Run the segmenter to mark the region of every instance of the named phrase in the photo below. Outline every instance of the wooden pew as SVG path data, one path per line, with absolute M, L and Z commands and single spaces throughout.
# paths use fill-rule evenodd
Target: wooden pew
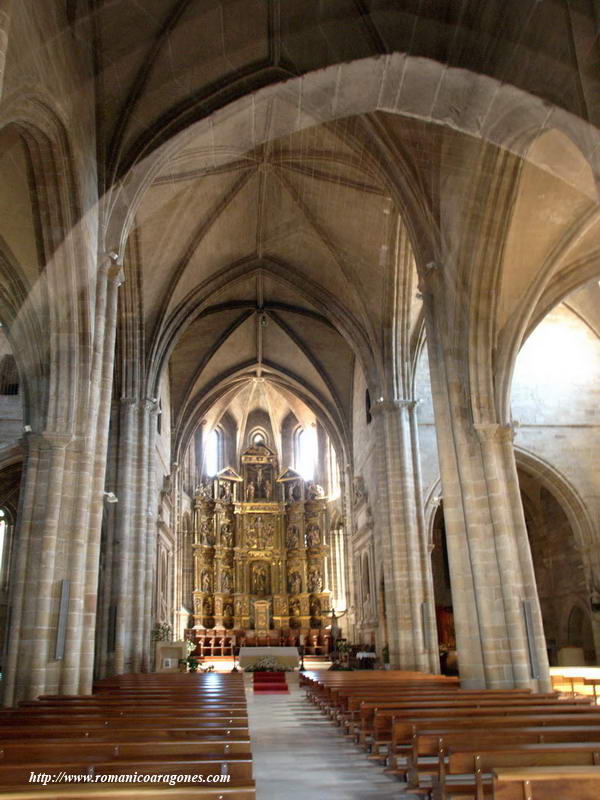
M 578 766 L 600 766 L 600 743 L 587 743 L 563 743 L 511 745 L 498 745 L 490 749 L 472 748 L 461 750 L 449 750 L 447 754 L 448 760 L 439 758 L 439 772 L 433 782 L 431 796 L 432 800 L 482 800 L 493 795 L 492 770 L 503 767 Z M 459 781 L 452 782 L 453 775 L 460 776 Z
M 562 727 L 550 728 L 539 727 L 518 729 L 512 728 L 489 729 L 485 728 L 473 728 L 467 731 L 457 731 L 453 730 L 441 732 L 416 731 L 402 767 L 387 770 L 390 774 L 395 774 L 399 777 L 406 777 L 409 786 L 418 786 L 424 776 L 435 774 L 438 770 L 438 761 L 448 750 L 472 749 L 474 742 L 480 748 L 492 748 L 498 746 L 577 742 L 582 743 L 600 741 L 600 725 L 592 728 L 576 726 L 569 728 Z
M 509 717 L 513 718 L 551 716 L 559 720 L 561 716 L 582 715 L 592 720 L 600 721 L 600 714 L 589 703 L 580 705 L 576 703 L 537 704 L 533 701 L 517 705 L 502 705 L 494 704 L 484 707 L 461 707 L 429 708 L 425 706 L 418 708 L 404 708 L 396 706 L 386 709 L 379 706 L 362 705 L 360 713 L 360 727 L 358 733 L 358 740 L 361 745 L 370 747 L 371 751 L 376 755 L 381 745 L 392 742 L 393 722 L 402 720 L 415 722 L 420 719 L 451 718 L 477 719 Z
M 493 800 L 573 800 L 597 800 L 600 796 L 600 767 L 565 766 L 555 767 L 498 768 L 493 770 Z
M 171 685 L 172 675 L 119 680 L 103 683 L 95 696 L 45 697 L 41 700 L 24 703 L 17 709 L 0 712 L 0 797 L 45 798 L 51 797 L 112 798 L 126 797 L 147 800 L 166 796 L 183 800 L 254 800 L 255 792 L 243 677 L 232 680 L 194 680 L 195 676 L 185 676 L 189 682 Z M 103 783 L 97 781 L 128 776 L 135 773 L 150 776 L 189 776 L 224 776 L 228 782 L 209 784 L 192 783 L 169 785 L 170 781 L 152 784 Z M 32 771 L 63 780 L 66 775 L 81 776 L 92 782 L 73 785 L 62 782 L 38 786 L 28 782 Z
M 398 756 L 406 756 L 412 746 L 413 739 L 416 733 L 427 732 L 439 734 L 477 731 L 483 726 L 488 730 L 497 730 L 501 729 L 518 731 L 523 729 L 542 728 L 554 729 L 585 728 L 597 728 L 600 724 L 600 716 L 596 714 L 573 715 L 511 716 L 487 717 L 483 719 L 458 718 L 451 716 L 445 718 L 405 719 L 394 721 L 392 727 L 392 737 L 388 752 L 388 758 L 391 768 L 397 767 L 396 760 Z

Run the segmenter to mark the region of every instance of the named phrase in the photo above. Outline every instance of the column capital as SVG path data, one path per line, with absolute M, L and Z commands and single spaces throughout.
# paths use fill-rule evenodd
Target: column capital
M 139 405 L 142 411 L 146 411 L 152 413 L 157 413 L 159 404 L 158 398 L 146 398 L 141 401 Z
M 512 442 L 514 438 L 514 429 L 512 425 L 502 425 L 498 423 L 474 423 L 473 426 L 481 443 L 496 442 Z
M 135 407 L 138 402 L 137 398 L 126 396 L 121 396 L 119 400 L 120 405 L 124 407 Z
M 371 409 L 372 414 L 396 411 L 404 409 L 412 410 L 418 403 L 418 401 L 413 399 L 381 399 L 373 403 Z
M 106 278 L 109 283 L 119 286 L 124 282 L 125 278 L 122 256 L 114 251 L 101 254 L 99 258 L 98 273 L 102 276 Z

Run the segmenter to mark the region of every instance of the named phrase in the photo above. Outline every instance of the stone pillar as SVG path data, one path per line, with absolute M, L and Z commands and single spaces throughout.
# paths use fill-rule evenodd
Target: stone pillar
M 426 303 L 429 358 L 444 503 L 444 510 L 461 683 L 466 688 L 493 688 L 530 687 L 544 691 L 550 687 L 547 655 L 530 551 L 518 487 L 512 442 L 512 428 L 492 422 L 473 423 L 473 406 L 481 417 L 492 417 L 494 411 L 483 407 L 483 402 L 471 399 L 465 388 L 464 365 L 467 336 L 455 337 L 459 344 L 452 346 L 453 337 L 439 331 L 443 305 L 435 306 L 430 295 Z
M 82 347 L 81 342 L 65 335 L 51 365 L 51 378 L 64 394 L 54 396 L 46 430 L 26 436 L 25 448 L 27 452 L 16 542 L 16 567 L 11 601 L 13 609 L 4 691 L 4 705 L 10 705 L 23 698 L 31 699 L 43 693 L 87 694 L 92 687 L 100 538 L 114 352 L 117 289 L 121 282 L 121 268 L 108 259 L 98 270 L 95 297 L 95 314 L 89 348 Z M 69 582 L 69 601 L 64 613 L 65 632 L 64 657 L 55 658 L 62 580 Z M 81 370 L 80 383 L 76 388 L 58 381 L 58 374 L 68 368 Z M 69 417 L 66 410 L 71 399 L 77 416 Z
M 429 671 L 436 674 L 440 673 L 440 661 L 438 647 L 438 637 L 435 607 L 435 597 L 433 580 L 431 554 L 432 550 L 425 522 L 425 517 L 423 503 L 424 496 L 423 492 L 418 427 L 418 402 L 409 404 L 409 416 L 410 422 L 412 462 L 413 470 L 417 523 L 419 534 L 420 557 L 423 568 L 421 572 L 422 581 L 425 648 L 429 656 Z
M 433 618 L 432 597 L 427 595 L 425 588 L 430 580 L 431 563 L 423 549 L 417 510 L 417 497 L 410 416 L 414 408 L 414 401 L 397 400 L 393 401 L 379 400 L 372 408 L 376 423 L 380 453 L 378 475 L 378 485 L 383 507 L 379 510 L 378 525 L 386 563 L 384 567 L 389 646 L 391 663 L 403 668 L 429 671 L 437 666 L 432 656 L 437 652 L 437 640 L 424 635 L 423 620 Z M 428 617 L 423 611 L 425 601 L 429 604 Z
M 152 464 L 154 451 L 157 405 L 153 400 L 140 400 L 125 396 L 119 403 L 119 431 L 117 447 L 118 479 L 115 489 L 118 499 L 116 506 L 114 524 L 111 528 L 113 540 L 111 548 L 113 581 L 112 598 L 116 608 L 115 649 L 110 671 L 116 674 L 149 669 L 151 656 L 152 600 L 156 569 L 156 520 L 152 510 L 156 499 Z
M 11 11 L 11 6 L 12 0 L 0 0 L 0 98 L 3 92 L 5 68 L 8 48 L 10 27 Z

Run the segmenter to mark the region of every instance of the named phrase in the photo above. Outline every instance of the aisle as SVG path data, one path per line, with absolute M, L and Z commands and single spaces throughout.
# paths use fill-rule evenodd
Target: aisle
M 383 767 L 368 761 L 359 749 L 347 741 L 321 713 L 305 700 L 298 686 L 298 673 L 287 673 L 290 691 L 289 695 L 256 695 L 252 693 L 251 682 L 247 682 L 247 695 L 249 719 L 258 800 L 374 800 L 397 800 L 399 793 L 399 782 L 383 774 Z

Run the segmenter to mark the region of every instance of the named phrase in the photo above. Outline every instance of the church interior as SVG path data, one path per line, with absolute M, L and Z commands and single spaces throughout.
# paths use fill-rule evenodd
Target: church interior
M 50 697 L 87 697 L 94 691 L 138 691 L 137 676 L 152 675 L 159 694 L 182 665 L 159 658 L 159 646 L 186 642 L 200 686 L 212 669 L 226 692 L 241 691 L 230 671 L 240 647 L 297 648 L 319 675 L 338 675 L 326 666 L 372 666 L 380 677 L 421 674 L 466 692 L 551 692 L 570 667 L 600 682 L 600 534 L 600 9 L 593 0 L 52 0 L 0 0 L 0 690 L 5 710 Z M 323 798 L 400 796 L 375 780 L 370 789 L 332 788 Z M 267 771 L 258 800 L 296 795 L 268 788 Z M 318 684 L 289 684 L 319 703 Z

